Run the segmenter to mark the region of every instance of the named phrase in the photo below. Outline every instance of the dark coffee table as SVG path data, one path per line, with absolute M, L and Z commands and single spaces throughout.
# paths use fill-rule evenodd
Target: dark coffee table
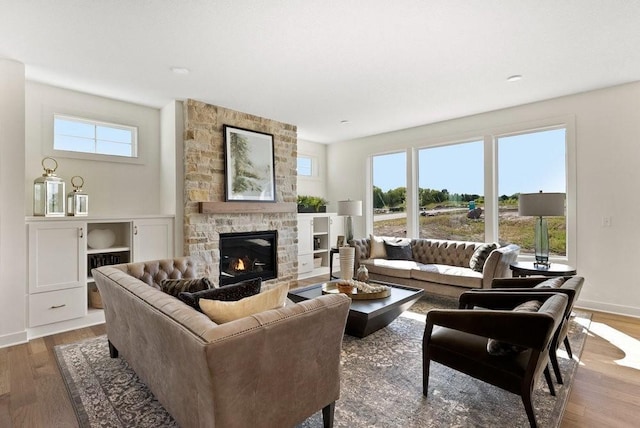
M 388 325 L 412 305 L 424 294 L 424 290 L 395 284 L 372 281 L 371 282 L 391 286 L 391 295 L 385 298 L 368 300 L 352 300 L 345 330 L 346 334 L 361 338 L 366 336 Z M 322 295 L 322 286 L 326 283 L 320 283 L 306 287 L 290 290 L 287 296 L 295 303 L 314 298 Z

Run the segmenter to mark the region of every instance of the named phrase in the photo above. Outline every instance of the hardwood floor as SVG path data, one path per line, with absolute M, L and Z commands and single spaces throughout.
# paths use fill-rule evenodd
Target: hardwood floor
M 581 363 L 574 380 L 570 397 L 561 426 L 565 428 L 580 427 L 638 427 L 640 400 L 640 320 L 633 318 L 594 312 L 592 325 L 582 356 Z M 104 325 L 100 325 L 32 340 L 27 344 L 0 349 L 0 427 L 7 428 L 56 428 L 77 427 L 76 418 L 53 354 L 53 346 L 60 344 L 71 343 L 106 333 Z M 315 283 L 319 280 L 300 281 L 299 286 Z

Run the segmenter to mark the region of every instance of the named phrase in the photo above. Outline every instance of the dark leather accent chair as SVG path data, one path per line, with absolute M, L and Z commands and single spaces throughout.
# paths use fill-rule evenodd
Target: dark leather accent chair
M 423 394 L 428 397 L 428 383 L 430 362 L 434 361 L 520 396 L 531 426 L 537 426 L 531 398 L 534 388 L 543 372 L 553 394 L 555 394 L 548 369 L 549 351 L 554 334 L 563 321 L 568 299 L 566 295 L 552 292 L 523 293 L 511 292 L 484 292 L 470 291 L 462 294 L 459 300 L 460 308 L 485 308 L 481 309 L 434 310 L 428 311 L 423 341 Z M 524 348 L 518 355 L 503 356 L 490 355 L 487 351 L 488 337 Z M 514 307 L 531 300 L 544 302 L 537 312 L 513 312 Z
M 559 288 L 536 288 L 543 282 L 550 278 L 540 277 L 510 278 L 501 278 L 492 280 L 491 288 L 486 291 L 496 291 L 500 292 L 504 291 L 521 292 L 537 292 L 541 290 L 562 293 L 568 296 L 568 302 L 563 322 L 555 333 L 550 352 L 550 361 L 553 368 L 556 379 L 559 384 L 563 383 L 562 377 L 557 358 L 557 350 L 563 342 L 569 358 L 574 358 L 567 335 L 570 324 L 570 319 L 574 305 L 580 294 L 584 281 L 584 277 L 574 276 L 561 277 L 564 282 Z

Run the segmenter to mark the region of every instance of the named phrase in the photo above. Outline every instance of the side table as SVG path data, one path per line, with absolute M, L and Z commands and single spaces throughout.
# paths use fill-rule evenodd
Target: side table
M 339 253 L 339 249 L 336 247 L 331 247 L 329 251 L 329 267 L 330 269 L 329 274 L 329 278 L 330 280 L 335 279 L 339 279 L 339 278 L 333 275 L 333 263 L 334 255 Z
M 534 275 L 538 275 L 547 277 L 564 276 L 572 276 L 577 274 L 576 269 L 568 265 L 556 263 L 552 263 L 548 266 L 536 265 L 532 262 L 517 262 L 511 264 L 510 268 L 514 277 L 524 277 Z

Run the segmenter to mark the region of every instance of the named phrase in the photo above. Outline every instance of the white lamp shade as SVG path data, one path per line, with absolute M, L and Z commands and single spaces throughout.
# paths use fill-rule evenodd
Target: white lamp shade
M 338 207 L 337 214 L 340 216 L 362 216 L 362 201 L 345 200 L 347 201 L 338 201 Z
M 564 209 L 565 193 L 546 193 L 540 192 L 538 193 L 523 193 L 519 195 L 519 207 L 518 212 L 520 216 L 565 216 L 565 211 Z

